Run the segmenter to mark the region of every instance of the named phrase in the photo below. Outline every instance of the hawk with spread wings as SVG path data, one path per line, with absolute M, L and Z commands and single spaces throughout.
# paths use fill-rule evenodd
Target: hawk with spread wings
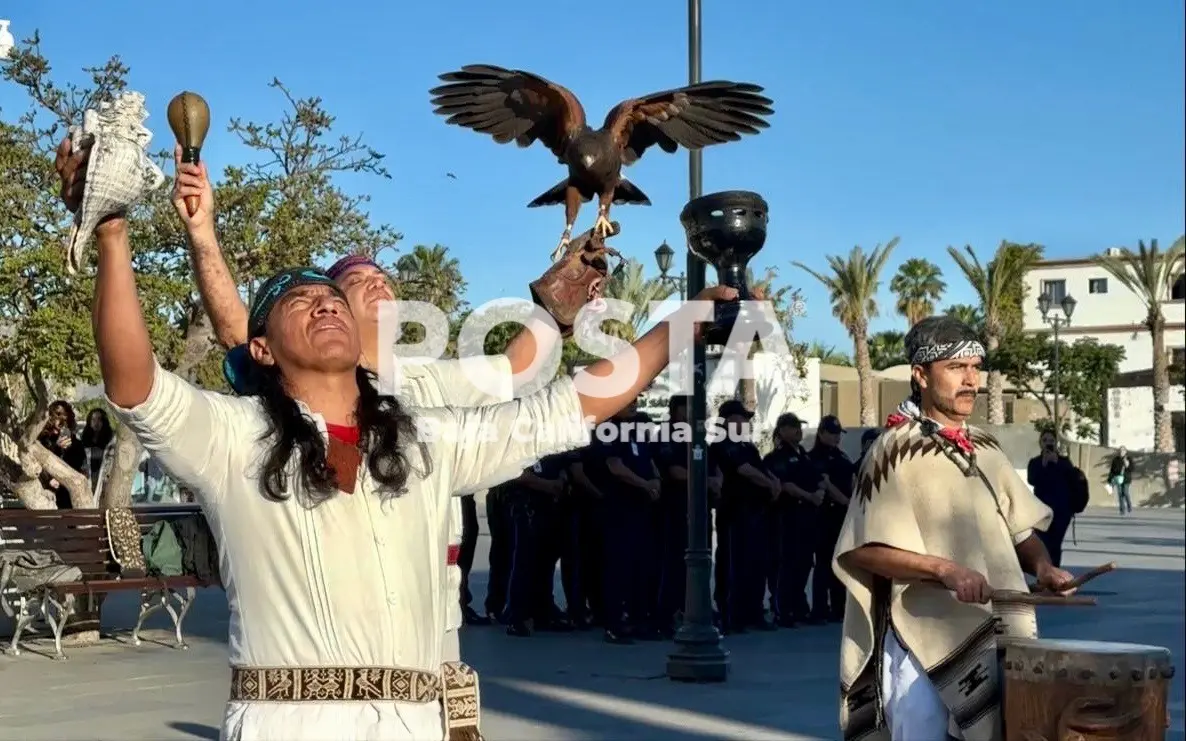
M 681 146 L 690 150 L 740 139 L 742 134 L 755 134 L 770 124 L 762 117 L 773 114 L 772 101 L 761 95 L 762 86 L 726 81 L 711 81 L 624 100 L 609 112 L 600 130 L 590 128 L 582 105 L 570 90 L 533 73 L 487 65 L 471 65 L 439 76 L 446 83 L 429 91 L 437 114 L 448 117 L 446 122 L 490 135 L 499 144 L 514 142 L 521 147 L 528 147 L 538 140 L 548 147 L 567 168 L 569 176 L 527 204 L 531 207 L 564 203 L 566 226 L 552 260 L 565 254 L 580 207 L 597 196 L 600 208 L 594 230 L 601 238 L 611 234 L 609 212 L 612 204 L 651 205 L 648 196 L 621 174 L 622 167 L 635 163 L 652 145 L 672 154 Z

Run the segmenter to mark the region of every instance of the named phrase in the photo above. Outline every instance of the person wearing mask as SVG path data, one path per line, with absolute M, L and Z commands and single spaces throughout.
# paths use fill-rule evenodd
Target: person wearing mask
M 512 543 L 508 595 L 505 611 L 508 636 L 529 637 L 534 630 L 546 630 L 552 627 L 554 619 L 552 599 L 552 573 L 547 574 L 546 595 L 543 582 L 546 558 L 543 548 L 544 531 L 548 524 L 540 520 L 540 515 L 565 491 L 565 475 L 562 457 L 554 455 L 545 457 L 523 471 L 517 480 L 509 501 L 512 530 Z
M 1108 481 L 1116 495 L 1121 516 L 1132 512 L 1132 504 L 1130 496 L 1132 461 L 1125 447 L 1121 446 L 1113 457 L 1110 464 Z
M 803 423 L 797 415 L 787 412 L 778 418 L 774 432 L 774 449 L 764 459 L 765 466 L 781 483 L 781 493 L 774 505 L 780 549 L 773 556 L 776 574 L 771 590 L 772 611 L 779 626 L 789 628 L 809 620 L 810 609 L 806 593 L 807 582 L 813 566 L 818 523 L 817 510 L 825 497 L 821 477 L 808 459 L 807 451 L 802 447 Z
M 648 448 L 637 433 L 637 406 L 633 401 L 608 424 L 616 425 L 616 430 L 598 433 L 599 439 L 609 439 L 603 452 L 606 478 L 605 522 L 612 525 L 614 535 L 605 537 L 605 573 L 603 585 L 603 606 L 605 622 L 605 641 L 612 643 L 629 643 L 631 639 L 656 640 L 660 637 L 647 610 L 648 565 L 644 563 L 650 550 L 648 540 L 651 507 L 660 497 L 659 474 Z M 628 616 L 628 622 L 623 621 L 623 612 Z
M 686 568 L 685 558 L 687 547 L 688 523 L 687 497 L 688 465 L 691 449 L 691 432 L 687 416 L 689 397 L 685 395 L 673 395 L 669 400 L 669 416 L 662 442 L 658 445 L 656 454 L 662 486 L 660 505 L 662 556 L 658 596 L 661 630 L 667 638 L 674 637 L 677 617 L 685 606 Z M 722 478 L 719 468 L 710 463 L 708 471 L 708 491 L 710 503 L 720 497 Z M 711 516 L 708 523 L 707 543 L 712 543 Z
M 1043 531 L 1038 531 L 1038 536 L 1043 542 L 1053 564 L 1060 567 L 1063 542 L 1075 512 L 1074 502 L 1081 472 L 1070 461 L 1067 457 L 1059 452 L 1057 439 L 1053 431 L 1043 431 L 1039 438 L 1040 452 L 1027 463 L 1027 480 L 1037 498 L 1052 510 L 1053 515 L 1050 525 Z
M 842 622 L 845 608 L 845 588 L 832 569 L 832 555 L 839 537 L 853 488 L 856 469 L 852 461 L 839 446 L 845 431 L 836 415 L 827 415 L 820 420 L 814 444 L 809 455 L 820 477 L 825 496 L 818 510 L 818 522 L 815 561 L 812 588 L 812 616 L 814 621 Z
M 107 449 L 114 438 L 114 432 L 107 414 L 103 408 L 95 408 L 88 413 L 86 423 L 80 437 L 81 446 L 86 453 L 92 491 L 98 491 L 98 482 Z
M 766 470 L 759 450 L 752 440 L 752 414 L 738 399 L 724 401 L 718 413 L 725 426 L 716 431 L 724 436 L 710 445 L 708 458 L 721 469 L 724 479 L 717 519 L 717 603 L 721 616 L 721 626 L 724 633 L 741 633 L 752 627 L 759 630 L 772 630 L 776 627 L 766 619 L 764 605 L 768 567 L 765 540 L 765 517 L 769 512 L 769 506 L 780 495 L 781 483 Z
M 70 467 L 89 477 L 89 463 L 86 451 L 76 433 L 77 419 L 72 405 L 63 400 L 56 400 L 49 407 L 47 421 L 38 437 L 38 442 Z M 72 509 L 72 504 L 69 492 L 63 484 L 43 470 L 40 476 L 42 487 L 54 494 L 57 509 Z

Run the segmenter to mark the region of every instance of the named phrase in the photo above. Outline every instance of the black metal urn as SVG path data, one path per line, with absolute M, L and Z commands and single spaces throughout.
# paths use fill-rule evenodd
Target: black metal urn
M 681 213 L 680 220 L 686 232 L 690 251 L 716 268 L 719 283 L 738 289 L 738 300 L 717 304 L 713 325 L 705 332 L 705 343 L 712 345 L 726 345 L 735 325 L 743 325 L 743 341 L 752 340 L 756 333 L 760 338 L 775 329 L 761 313 L 741 303 L 752 299 L 746 279 L 747 264 L 762 248 L 767 237 L 768 205 L 761 195 L 748 191 L 726 191 L 706 195 L 688 202 Z

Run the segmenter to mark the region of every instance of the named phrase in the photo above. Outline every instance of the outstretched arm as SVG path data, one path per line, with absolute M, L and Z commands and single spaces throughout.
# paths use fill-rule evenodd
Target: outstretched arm
M 182 204 L 186 196 L 198 196 L 199 206 L 192 216 L 183 205 L 176 208 L 186 227 L 193 269 L 203 306 L 211 319 L 216 338 L 223 347 L 228 349 L 247 341 L 248 312 L 226 263 L 215 233 L 213 194 L 205 163 L 194 164 L 181 162 L 181 148 L 179 144 L 175 149 L 176 176 L 173 197 L 174 205 Z

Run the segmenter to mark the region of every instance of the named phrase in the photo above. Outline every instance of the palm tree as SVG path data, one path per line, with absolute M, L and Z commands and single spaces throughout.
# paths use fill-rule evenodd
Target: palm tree
M 818 358 L 821 364 L 826 364 L 850 367 L 853 365 L 851 358 L 838 350 L 833 346 L 824 344 L 818 341 L 814 341 L 807 345 L 804 351 L 807 357 L 812 358 Z
M 1174 444 L 1168 400 L 1170 384 L 1168 356 L 1165 346 L 1165 331 L 1166 319 L 1161 305 L 1170 297 L 1171 285 L 1181 271 L 1186 244 L 1182 236 L 1164 253 L 1159 249 L 1157 239 L 1151 240 L 1148 246 L 1139 240 L 1137 251 L 1122 247 L 1118 255 L 1100 255 L 1095 258 L 1097 263 L 1145 304 L 1147 312 L 1144 323 L 1150 332 L 1152 347 L 1152 366 L 1154 402 L 1155 451 L 1160 452 L 1174 451 Z
M 676 288 L 669 282 L 660 281 L 656 278 L 646 278 L 643 273 L 643 265 L 636 260 L 627 259 L 606 285 L 605 297 L 629 302 L 634 308 L 627 326 L 612 319 L 607 321 L 606 333 L 631 342 L 635 340 L 650 316 L 651 302 L 663 300 L 671 296 Z
M 792 263 L 819 281 L 829 292 L 834 314 L 847 330 L 854 343 L 854 355 L 860 383 L 860 420 L 862 426 L 871 427 L 877 425 L 873 379 L 873 371 L 869 351 L 868 327 L 870 319 L 878 316 L 879 312 L 876 299 L 881 283 L 880 275 L 888 258 L 900 240 L 896 237 L 884 246 L 877 246 L 867 255 L 859 245 L 853 248 L 846 259 L 832 254 L 827 257 L 830 275 L 819 273 L 800 262 Z
M 463 295 L 467 285 L 462 275 L 459 260 L 450 256 L 447 247 L 438 244 L 433 246 L 415 245 L 411 252 L 400 257 L 395 264 L 398 277 L 396 288 L 397 298 L 422 301 L 432 304 L 451 317 L 463 307 Z
M 946 288 L 940 268 L 928 260 L 920 258 L 911 258 L 901 265 L 890 283 L 890 288 L 897 296 L 896 311 L 907 319 L 907 326 L 912 326 L 922 319 L 932 315 L 935 310 L 935 304 L 941 297 Z
M 947 307 L 944 311 L 944 315 L 957 319 L 975 330 L 978 334 L 983 334 L 984 318 L 983 313 L 980 308 L 969 304 L 955 304 Z
M 948 252 L 980 299 L 984 318 L 983 335 L 990 355 L 998 349 L 1009 323 L 1010 314 L 1017 314 L 1024 299 L 1024 278 L 1033 265 L 1040 259 L 1043 248 L 1035 244 L 1023 245 L 1002 241 L 993 258 L 986 266 L 982 265 L 970 245 L 961 251 L 949 246 Z M 992 370 L 990 365 L 988 376 L 988 424 L 1004 424 L 1003 377 L 999 370 Z
M 870 355 L 872 366 L 875 370 L 883 370 L 890 367 L 903 364 L 907 362 L 904 343 L 905 333 L 890 330 L 876 333 L 869 338 Z

